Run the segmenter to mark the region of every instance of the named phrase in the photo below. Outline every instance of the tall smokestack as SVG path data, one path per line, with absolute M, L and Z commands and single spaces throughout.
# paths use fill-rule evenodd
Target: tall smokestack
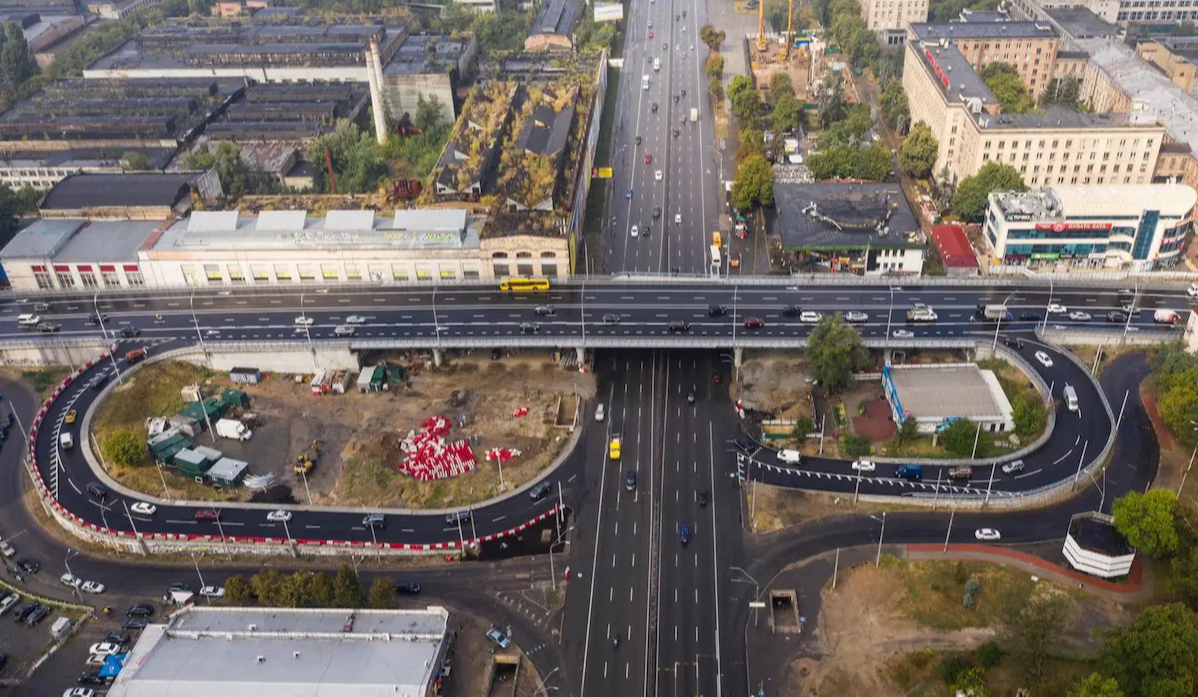
M 379 144 L 385 144 L 388 134 L 386 112 L 386 107 L 383 97 L 383 75 L 381 61 L 381 54 L 377 38 L 373 37 L 369 41 L 367 49 L 367 64 L 368 78 L 376 139 Z

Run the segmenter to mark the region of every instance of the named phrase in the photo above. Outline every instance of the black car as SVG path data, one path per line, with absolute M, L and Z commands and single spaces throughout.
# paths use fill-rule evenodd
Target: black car
M 682 321 L 669 322 L 668 329 L 670 333 L 687 333 L 690 329 L 690 324 Z
M 130 338 L 140 336 L 141 333 L 140 330 L 135 327 L 130 326 L 126 326 L 122 328 L 120 333 L 122 337 L 126 338 Z
M 1107 314 L 1107 321 L 1111 323 L 1125 323 L 1128 319 L 1128 315 L 1119 311 L 1113 311 Z
M 99 483 L 93 482 L 86 486 L 87 493 L 94 499 L 102 501 L 107 497 L 107 489 Z
M 520 334 L 531 334 L 539 332 L 540 328 L 540 323 L 534 323 L 524 322 L 519 325 Z
M 529 495 L 532 500 L 538 500 L 542 498 L 552 490 L 552 484 L 549 480 L 544 480 L 529 490 Z
M 141 630 L 148 626 L 149 622 L 148 618 L 144 616 L 127 617 L 121 624 L 122 629 L 127 630 Z
M 721 305 L 709 305 L 708 310 L 708 316 L 713 317 L 726 315 L 728 312 L 727 308 Z
M 659 206 L 655 206 L 652 211 L 652 217 L 655 219 L 660 218 L 662 210 Z
M 800 315 L 801 311 L 799 307 L 794 305 L 788 305 L 783 308 L 782 312 L 783 316 L 788 317 L 796 317 Z
M 418 594 L 421 590 L 420 584 L 414 581 L 395 581 L 395 587 L 396 593 L 413 594 Z
M 106 680 L 100 676 L 99 671 L 86 671 L 81 674 L 77 680 L 77 683 L 81 685 L 90 685 L 97 686 L 106 684 Z
M 627 491 L 635 491 L 637 483 L 637 474 L 635 470 L 630 470 L 626 472 L 625 487 Z
M 14 418 L 15 418 L 11 412 L 5 414 L 2 420 L 0 420 L 0 428 L 7 429 L 11 427 L 14 423 Z
M 111 372 L 101 372 L 94 377 L 91 382 L 91 389 L 95 391 L 101 390 L 111 378 Z
M 734 443 L 736 448 L 746 455 L 751 456 L 760 450 L 761 446 L 750 439 L 741 437 L 743 438 L 737 438 Z
M 17 567 L 21 570 L 27 573 L 35 573 L 39 571 L 41 567 L 38 561 L 30 559 L 22 559 L 17 562 Z
M 1019 313 L 1019 321 L 1040 321 L 1041 317 L 1038 313 L 1025 311 Z
M 108 315 L 104 313 L 98 314 L 90 314 L 85 323 L 90 326 L 97 326 L 108 320 Z
M 651 112 L 656 113 L 658 110 L 658 104 L 654 101 L 651 105 Z
M 8 659 L 8 655 L 0 651 L 0 669 L 3 669 L 7 665 Z
M 129 608 L 126 613 L 126 617 L 151 617 L 154 615 L 155 609 L 153 605 L 148 603 L 139 603 Z
M 698 502 L 701 507 L 705 507 L 707 505 L 709 497 L 709 493 L 707 489 L 702 489 L 697 492 L 697 496 Z
M 22 606 L 20 610 L 14 618 L 16 622 L 24 622 L 35 612 L 42 606 L 38 601 L 32 601 Z
M 642 142 L 642 137 L 638 135 L 637 135 L 634 140 L 634 141 L 636 145 L 640 145 Z
M 687 398 L 688 403 L 693 404 L 695 401 L 695 391 L 693 388 L 689 390 L 688 389 Z
M 111 631 L 106 633 L 103 639 L 103 643 L 112 643 L 122 645 L 129 643 L 131 640 L 131 635 L 126 632 L 120 631 Z
M 44 322 L 38 325 L 38 331 L 42 333 L 55 333 L 59 331 L 62 325 L 55 323 L 50 323 Z
M 52 608 L 43 605 L 37 608 L 25 621 L 28 626 L 32 627 L 38 624 L 51 614 Z

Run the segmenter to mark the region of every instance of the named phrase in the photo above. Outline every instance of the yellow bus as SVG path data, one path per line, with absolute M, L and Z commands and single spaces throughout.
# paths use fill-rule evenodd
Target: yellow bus
M 501 281 L 500 286 L 500 291 L 521 292 L 548 291 L 550 287 L 550 281 L 546 278 L 511 277 Z

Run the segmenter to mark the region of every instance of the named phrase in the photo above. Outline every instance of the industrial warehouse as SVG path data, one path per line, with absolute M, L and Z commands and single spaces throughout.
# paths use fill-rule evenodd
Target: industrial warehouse
M 940 426 L 958 419 L 968 419 L 990 432 L 1004 432 L 1013 429 L 1012 407 L 993 371 L 980 369 L 975 363 L 958 364 L 884 366 L 882 373 L 883 388 L 896 423 L 900 423 L 910 416 L 915 418 L 920 432 L 933 433 Z

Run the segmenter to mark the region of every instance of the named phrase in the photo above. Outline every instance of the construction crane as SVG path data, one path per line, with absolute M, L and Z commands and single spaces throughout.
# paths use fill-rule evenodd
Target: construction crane
M 793 42 L 792 36 L 793 24 L 793 10 L 794 0 L 788 0 L 788 16 L 784 60 L 788 60 L 789 56 L 789 52 Z
M 763 52 L 766 50 L 767 46 L 764 34 L 764 0 L 760 0 L 758 4 L 759 14 L 759 31 L 757 39 L 757 47 L 758 51 Z

